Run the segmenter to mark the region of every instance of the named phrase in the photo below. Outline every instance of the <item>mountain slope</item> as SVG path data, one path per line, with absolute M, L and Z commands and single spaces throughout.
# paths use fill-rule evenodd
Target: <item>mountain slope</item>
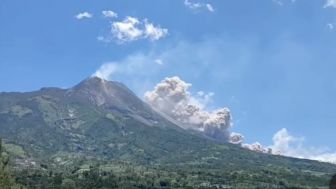
M 257 172 L 265 176 L 273 174 L 286 181 L 291 180 L 295 183 L 308 178 L 315 179 L 316 183 L 320 184 L 326 181 L 332 173 L 336 173 L 336 165 L 306 160 L 301 160 L 252 152 L 231 144 L 222 144 L 199 136 L 182 129 L 153 110 L 122 84 L 117 82 L 107 81 L 94 77 L 85 80 L 70 89 L 44 88 L 38 91 L 26 93 L 0 93 L 0 135 L 5 141 L 9 152 L 13 158 L 14 166 L 27 166 L 27 162 L 33 165 L 45 162 L 58 165 L 73 161 L 81 157 L 99 161 L 114 160 L 131 162 L 137 165 L 156 166 L 163 166 L 169 171 L 181 170 L 191 175 L 196 174 L 190 170 L 208 173 L 219 179 L 222 175 L 234 173 L 238 175 L 250 175 Z M 254 179 L 249 177 L 245 179 Z

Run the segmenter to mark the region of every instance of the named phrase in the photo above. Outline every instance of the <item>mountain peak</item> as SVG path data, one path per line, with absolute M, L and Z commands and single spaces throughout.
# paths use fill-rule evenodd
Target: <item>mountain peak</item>
M 90 77 L 89 77 L 82 81 L 83 82 L 99 83 L 103 83 L 110 82 L 112 81 L 109 81 L 100 77 L 96 76 L 92 76 Z M 117 81 L 113 81 L 111 82 L 115 82 Z
M 93 76 L 89 77 L 83 81 L 96 82 L 106 82 L 108 81 L 104 79 L 96 76 Z
M 128 93 L 132 93 L 130 94 L 135 95 L 134 93 L 123 84 L 121 82 L 115 81 L 109 81 L 96 76 L 92 76 L 82 81 L 70 89 L 79 91 L 78 90 L 94 92 L 103 94 L 108 95 L 108 96 L 113 94 L 118 91 L 122 91 Z
M 73 87 L 73 89 L 81 89 L 88 88 L 98 90 L 104 90 L 106 87 L 107 83 L 109 83 L 110 82 L 106 80 L 95 76 L 92 76 L 80 82 L 80 83 Z
M 108 81 L 104 79 L 97 77 L 91 77 L 84 80 L 72 88 L 68 90 L 67 95 L 73 99 L 82 101 L 101 108 L 109 112 L 119 113 L 133 117 L 138 120 L 148 125 L 152 125 L 157 122 L 160 122 L 162 126 L 167 124 L 171 124 L 170 122 L 165 120 L 147 104 L 144 102 L 134 93 L 123 84 L 119 82 L 115 81 Z
M 124 95 L 128 97 L 130 96 L 134 96 L 133 92 L 131 91 L 125 86 L 121 83 L 116 81 L 108 81 L 104 79 L 94 76 L 86 79 L 82 81 L 78 84 L 71 88 L 68 93 L 72 96 L 75 96 L 83 98 L 89 99 L 90 102 L 98 106 L 104 105 L 105 104 L 109 104 L 113 103 L 114 104 L 118 101 L 120 101 L 120 96 L 121 98 L 123 94 Z

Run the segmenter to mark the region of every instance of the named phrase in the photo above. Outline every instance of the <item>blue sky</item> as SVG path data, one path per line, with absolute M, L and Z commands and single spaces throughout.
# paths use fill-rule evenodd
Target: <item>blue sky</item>
M 125 83 L 141 97 L 146 90 L 150 90 L 165 77 L 178 76 L 192 85 L 191 92 L 195 93 L 200 90 L 214 93 L 210 108 L 226 106 L 231 109 L 234 120 L 234 130 L 244 134 L 247 142 L 257 141 L 270 146 L 273 134 L 282 128 L 286 128 L 293 135 L 305 138 L 305 146 L 328 147 L 336 152 L 335 134 L 336 110 L 336 81 L 335 77 L 336 63 L 336 2 L 332 0 L 305 1 L 301 0 L 262 0 L 258 1 L 230 0 L 189 1 L 179 0 L 148 0 L 140 1 L 118 0 L 83 1 L 75 0 L 69 1 L 61 0 L 55 1 L 33 0 L 29 1 L 9 0 L 0 0 L 0 91 L 32 91 L 47 86 L 69 87 L 90 76 L 103 64 L 112 62 L 124 70 L 111 76 L 111 79 L 119 80 Z M 166 29 L 167 33 L 156 39 L 151 35 L 143 33 L 135 39 L 119 40 L 111 30 L 113 23 L 125 21 L 128 16 L 139 20 L 139 28 L 151 23 L 158 29 Z M 113 11 L 119 15 L 115 18 L 105 18 L 102 13 L 105 9 Z M 92 17 L 79 19 L 74 16 L 86 12 Z M 107 41 L 97 40 L 100 36 Z M 133 65 L 134 60 L 141 63 Z M 157 64 L 156 60 L 160 60 L 162 64 Z

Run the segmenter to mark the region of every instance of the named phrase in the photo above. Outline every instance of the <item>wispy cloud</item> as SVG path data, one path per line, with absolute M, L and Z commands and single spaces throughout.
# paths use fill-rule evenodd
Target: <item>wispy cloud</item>
M 206 4 L 207 9 L 211 12 L 214 12 L 215 10 L 211 4 Z
M 335 29 L 335 25 L 331 23 L 329 23 L 326 25 L 329 30 L 331 31 Z
M 79 20 L 84 19 L 92 18 L 93 16 L 94 15 L 88 12 L 83 12 L 78 14 L 74 17 Z
M 277 4 L 282 6 L 283 4 L 284 6 L 285 1 L 289 1 L 293 3 L 297 1 L 295 0 L 271 0 Z
M 152 41 L 158 40 L 164 37 L 168 34 L 168 29 L 162 27 L 158 25 L 155 25 L 146 19 L 141 20 L 135 17 L 127 16 L 124 20 L 120 21 L 115 21 L 111 23 L 111 33 L 106 36 L 102 36 L 98 37 L 99 42 L 100 41 L 109 42 L 114 41 L 120 44 L 122 44 L 128 42 L 135 41 L 141 39 L 148 39 Z
M 163 60 L 161 59 L 155 59 L 154 62 L 159 65 L 163 65 Z
M 231 38 L 220 36 L 222 37 L 211 39 L 205 39 L 195 42 L 186 41 L 182 40 L 176 43 L 174 42 L 167 44 L 163 47 L 159 48 L 156 46 L 148 50 L 140 50 L 121 59 L 117 60 L 113 60 L 108 63 L 117 65 L 117 71 L 109 76 L 109 79 L 117 80 L 121 80 L 133 89 L 139 94 L 147 90 L 155 85 L 153 78 L 160 79 L 169 75 L 176 75 L 194 79 L 204 77 L 204 70 L 208 70 L 207 78 L 217 84 L 224 80 L 233 80 L 239 78 L 242 72 L 251 60 L 253 54 L 250 48 L 250 44 L 242 43 L 242 44 L 231 41 Z M 114 38 L 110 39 L 103 37 L 98 37 L 98 40 L 110 40 L 106 42 L 114 42 Z M 148 85 L 146 89 L 142 84 L 145 80 Z M 222 69 L 223 64 L 223 60 L 225 60 L 225 69 Z M 229 62 L 235 62 L 235 64 L 229 64 Z
M 200 9 L 206 10 L 210 12 L 214 12 L 215 10 L 213 6 L 210 4 L 208 3 L 204 4 L 206 3 L 197 2 L 193 2 L 189 0 L 184 0 L 184 5 L 188 8 L 194 10 L 202 10 Z
M 168 29 L 164 28 L 159 27 L 161 26 L 156 26 L 152 23 L 151 23 L 146 19 L 145 18 L 144 23 L 145 29 L 144 27 L 145 38 L 148 38 L 152 40 L 157 40 L 161 38 L 166 36 L 168 33 Z
M 165 67 L 165 64 L 160 65 L 155 61 L 158 59 L 164 62 L 165 60 L 161 58 L 161 57 L 154 53 L 150 53 L 146 54 L 138 52 L 130 55 L 120 60 L 116 61 L 105 62 L 105 63 L 101 65 L 93 75 L 108 80 L 119 80 L 124 82 L 128 86 L 140 95 L 141 95 L 146 91 L 153 85 L 153 81 L 152 77 L 158 73 Z
M 105 10 L 103 11 L 102 12 L 102 13 L 105 18 L 117 18 L 118 16 L 118 14 L 113 11 L 109 10 Z
M 327 1 L 324 6 L 325 8 L 330 7 L 336 8 L 336 0 L 327 0 Z
M 116 64 L 110 63 L 106 63 L 102 65 L 92 76 L 96 76 L 103 79 L 108 80 L 110 79 L 111 75 L 113 75 L 116 71 L 117 73 L 117 68 Z
M 127 82 L 136 82 L 136 86 L 130 85 L 131 89 L 133 87 L 141 86 L 142 81 L 143 82 L 162 70 L 164 66 L 162 63 L 162 65 L 158 64 L 158 60 L 159 61 L 165 62 L 164 57 L 160 57 L 160 55 L 156 53 L 152 52 L 146 53 L 138 52 L 130 55 L 120 60 L 116 61 L 112 61 L 106 62 L 100 66 L 98 70 L 93 74 L 96 76 L 109 80 L 117 80 L 121 78 L 128 78 L 123 81 L 127 84 L 130 84 Z M 138 92 L 140 91 L 135 91 Z

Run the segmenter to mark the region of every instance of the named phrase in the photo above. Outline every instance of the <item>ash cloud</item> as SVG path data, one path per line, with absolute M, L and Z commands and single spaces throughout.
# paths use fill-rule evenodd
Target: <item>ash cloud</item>
M 261 144 L 258 142 L 256 142 L 252 144 L 242 144 L 242 147 L 248 149 L 252 151 L 255 151 L 261 153 L 273 154 L 272 148 L 266 147 L 265 147 Z
M 154 90 L 145 93 L 145 100 L 155 109 L 165 114 L 178 121 L 183 128 L 196 130 L 211 138 L 221 141 L 226 141 L 240 146 L 247 149 L 261 153 L 308 159 L 332 163 L 336 163 L 336 153 L 326 149 L 310 147 L 304 147 L 304 137 L 297 137 L 292 135 L 284 128 L 275 133 L 272 139 L 273 144 L 269 146 L 265 146 L 258 142 L 251 144 L 244 143 L 244 136 L 238 133 L 231 132 L 232 124 L 232 116 L 229 109 L 225 107 L 215 110 L 209 112 L 206 108 L 208 103 L 212 101 L 211 97 L 215 94 L 211 93 L 207 93 L 200 91 L 194 96 L 189 92 L 189 88 L 193 85 L 182 80 L 179 77 L 175 76 L 174 77 L 166 78 L 155 86 Z
M 210 97 L 214 95 L 213 93 L 206 94 L 202 91 L 198 92 L 198 96 L 194 96 L 189 92 L 189 88 L 193 85 L 182 80 L 179 77 L 175 76 L 174 77 L 166 78 L 156 85 L 153 91 L 147 91 L 145 94 L 145 101 L 151 105 L 152 107 L 178 121 L 183 128 L 196 130 L 202 132 L 207 136 L 222 141 L 231 141 L 238 144 L 242 142 L 243 137 L 238 134 L 231 134 L 230 129 L 232 126 L 232 117 L 229 109 L 226 107 L 211 111 L 206 111 L 206 102 L 208 102 Z
M 102 79 L 109 80 L 109 79 L 111 76 L 112 75 L 116 72 L 117 72 L 118 66 L 117 68 L 116 64 L 111 63 L 107 63 L 102 65 L 101 66 L 94 74 L 91 75 L 94 76 L 98 77 Z
M 273 144 L 269 146 L 264 146 L 257 142 L 253 144 L 242 144 L 242 147 L 254 151 L 262 153 L 266 153 L 275 155 L 279 155 L 304 159 L 317 160 L 315 161 L 327 162 L 336 164 L 336 152 L 333 152 L 326 148 L 306 147 L 304 144 L 304 137 L 297 137 L 292 135 L 288 132 L 286 128 L 282 128 L 277 132 L 274 135 L 272 139 L 273 140 Z
M 242 145 L 244 141 L 244 136 L 242 134 L 233 132 L 230 134 L 230 137 L 229 142 L 233 144 Z

